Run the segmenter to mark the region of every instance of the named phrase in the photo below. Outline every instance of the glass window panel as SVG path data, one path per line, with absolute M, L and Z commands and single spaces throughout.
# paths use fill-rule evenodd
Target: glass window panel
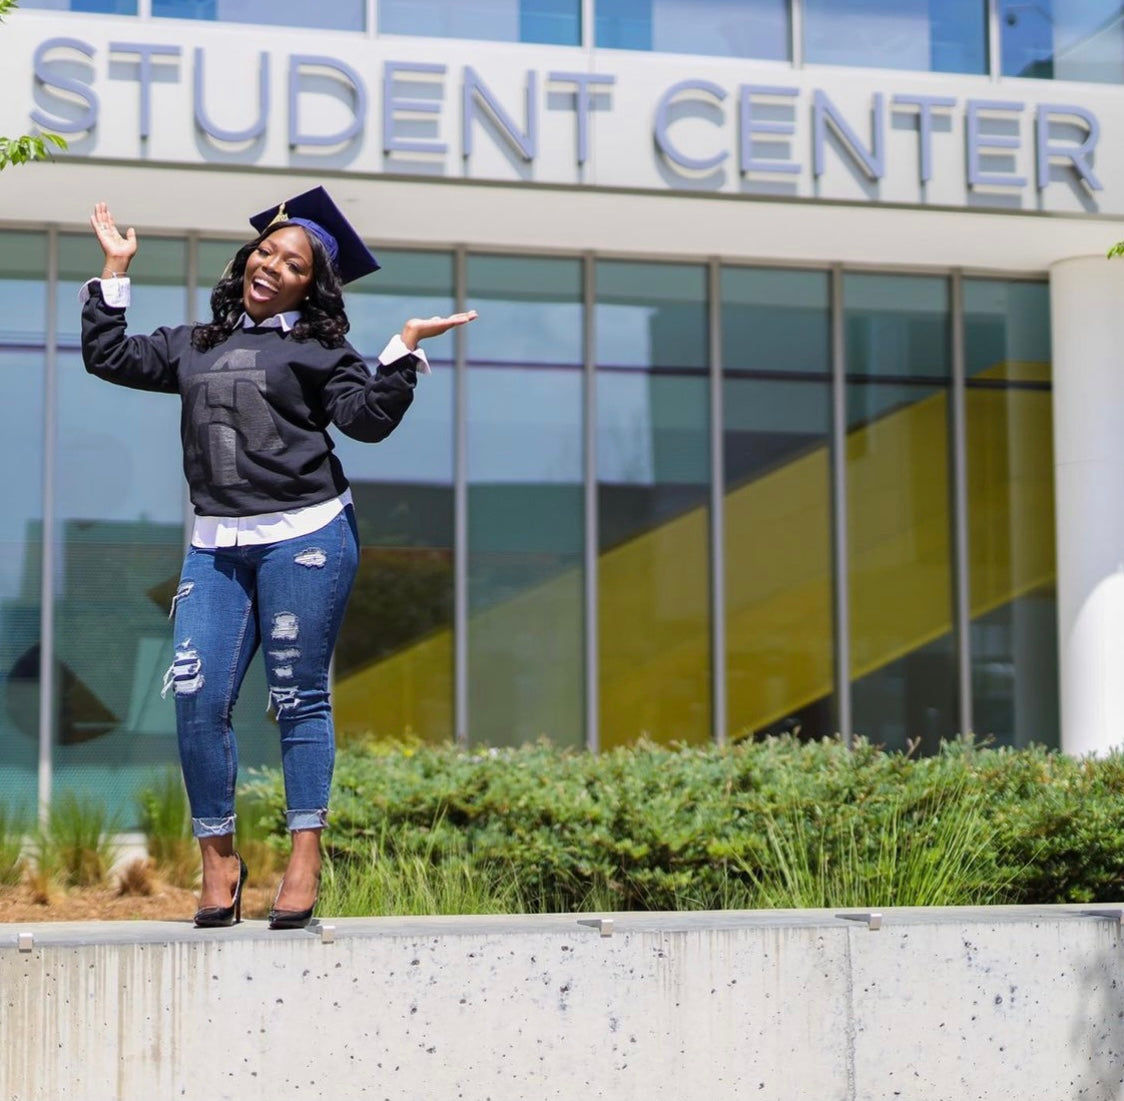
M 830 329 L 826 315 L 828 282 L 826 273 L 780 269 L 724 268 L 721 275 L 722 301 L 721 322 L 723 359 L 726 369 L 766 373 L 830 375 Z
M 804 32 L 806 61 L 816 63 L 939 72 L 986 73 L 987 0 L 806 0 Z
M 46 294 L 44 285 L 46 254 L 46 238 L 43 234 L 0 231 L 0 285 L 3 289 L 4 310 L 0 312 L 0 345 L 27 344 L 40 349 L 44 344 L 46 328 Z
M 790 56 L 789 2 L 784 0 L 626 0 L 595 0 L 595 34 L 597 47 L 778 60 L 788 60 Z
M 305 0 L 152 0 L 152 15 L 161 17 L 342 30 L 364 30 L 366 26 L 366 0 L 334 0 L 329 4 L 309 3 Z
M 729 723 L 733 736 L 790 731 L 813 737 L 830 736 L 838 727 L 834 707 L 830 446 L 831 406 L 829 283 L 825 272 L 726 268 L 721 274 L 724 387 L 726 656 Z
M 706 742 L 711 736 L 709 618 L 709 399 L 706 270 L 700 266 L 601 261 L 596 268 L 597 435 L 599 551 L 600 740 L 603 747 L 631 742 L 643 734 L 659 741 Z
M 481 319 L 468 330 L 474 363 L 575 366 L 582 363 L 581 265 L 579 261 L 530 258 L 475 256 L 471 260 L 473 276 L 468 304 L 480 312 Z
M 848 553 L 854 731 L 895 749 L 904 749 L 911 739 L 919 739 L 923 750 L 934 750 L 941 738 L 957 734 L 956 673 L 952 611 L 952 559 L 949 470 L 948 297 L 946 280 L 928 277 L 852 274 L 844 276 L 848 426 L 846 445 Z
M 966 391 L 966 427 L 973 712 L 976 731 L 1008 746 L 1041 743 L 1056 748 L 1059 738 L 1058 666 L 1049 309 L 1048 284 L 972 279 L 964 281 L 965 348 L 968 376 Z
M 583 547 L 581 305 L 581 261 L 471 255 L 467 265 L 468 300 L 482 319 L 466 330 L 468 355 L 469 601 L 469 731 L 473 742 L 512 744 L 546 736 L 559 746 L 584 743 L 583 700 Z
M 567 45 L 579 45 L 581 41 L 581 0 L 378 0 L 378 27 L 379 33 Z
M 1021 0 L 999 0 L 1001 67 L 1003 75 L 1091 82 L 1124 83 L 1124 21 L 1118 0 L 1036 0 L 1032 3 Z
M 706 270 L 699 266 L 614 261 L 600 263 L 597 268 L 596 355 L 598 364 L 604 366 L 706 372 L 708 364 L 706 293 Z
M 6 470 L 14 473 L 5 479 L 4 507 L 0 515 L 0 678 L 4 685 L 3 702 L 0 706 L 0 806 L 35 814 L 39 727 L 42 538 L 43 350 L 14 351 L 0 347 L 0 457 Z
M 158 770 L 178 760 L 173 706 L 159 697 L 163 673 L 172 661 L 172 643 L 167 613 L 182 559 L 184 501 L 179 442 L 179 403 L 175 396 L 145 393 L 110 385 L 87 374 L 77 350 L 80 310 L 76 297 L 83 283 L 102 269 L 102 253 L 91 233 L 59 237 L 59 339 L 56 477 L 54 491 L 56 536 L 55 607 L 56 672 L 58 701 L 54 790 L 101 795 L 127 826 L 136 826 L 135 794 Z M 186 255 L 182 241 L 143 237 L 130 271 L 134 304 L 128 311 L 129 332 L 142 332 L 184 320 Z
M 335 726 L 340 735 L 372 734 L 398 738 L 408 734 L 433 743 L 453 738 L 453 337 L 448 334 L 424 344 L 433 373 L 419 378 L 415 399 L 403 422 L 391 436 L 374 447 L 333 432 L 338 454 L 351 483 L 360 535 L 361 564 L 335 653 L 333 694 Z M 381 271 L 348 287 L 346 305 L 351 326 L 349 340 L 372 362 L 408 317 L 450 313 L 454 310 L 453 259 L 449 253 L 378 251 Z
M 46 239 L 42 234 L 0 232 L 0 299 L 17 305 L 4 311 L 0 331 L 0 462 L 7 473 L 0 519 L 0 682 L 5 687 L 0 700 L 0 807 L 35 818 L 39 728 L 42 538 L 42 486 L 44 350 Z
M 137 15 L 137 0 L 20 0 L 19 7 L 24 10 L 34 9 L 60 11 L 71 11 L 83 13 Z

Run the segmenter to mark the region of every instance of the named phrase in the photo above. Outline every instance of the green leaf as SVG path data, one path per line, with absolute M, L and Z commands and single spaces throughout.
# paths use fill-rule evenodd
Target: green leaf
M 51 156 L 48 144 L 60 149 L 67 149 L 67 142 L 61 136 L 53 133 L 45 133 L 39 136 L 25 135 L 15 138 L 0 137 L 0 170 L 11 164 L 16 165 L 38 160 L 49 160 Z

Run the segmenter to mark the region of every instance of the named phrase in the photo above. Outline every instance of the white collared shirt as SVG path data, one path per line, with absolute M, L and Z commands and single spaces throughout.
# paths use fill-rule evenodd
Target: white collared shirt
M 322 528 L 353 502 L 349 488 L 341 495 L 313 505 L 291 510 L 239 517 L 195 516 L 190 545 L 202 549 L 212 549 L 241 545 L 263 545 L 310 534 Z M 88 299 L 90 283 L 100 282 L 105 303 L 113 308 L 127 308 L 131 301 L 131 280 L 126 276 L 109 279 L 91 279 L 79 290 L 79 299 L 83 304 Z M 420 347 L 411 352 L 405 345 L 398 333 L 389 340 L 378 358 L 381 364 L 390 365 L 410 354 L 418 359 L 417 370 L 419 374 L 432 373 L 426 355 Z M 257 324 L 244 312 L 240 319 L 242 327 L 278 328 L 288 333 L 301 317 L 300 310 L 274 314 Z

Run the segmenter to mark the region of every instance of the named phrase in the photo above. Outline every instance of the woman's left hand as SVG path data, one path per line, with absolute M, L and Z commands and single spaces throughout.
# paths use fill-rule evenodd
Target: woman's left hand
M 424 319 L 415 318 L 407 321 L 403 327 L 401 337 L 407 348 L 413 351 L 422 340 L 440 335 L 453 328 L 475 320 L 478 315 L 476 309 L 443 317 L 435 316 Z

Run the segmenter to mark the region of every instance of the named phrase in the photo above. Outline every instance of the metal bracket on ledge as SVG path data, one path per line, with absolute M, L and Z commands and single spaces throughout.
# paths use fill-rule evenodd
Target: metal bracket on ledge
M 320 932 L 320 939 L 322 944 L 330 944 L 335 942 L 335 925 L 320 924 L 319 928 Z
M 877 931 L 881 928 L 882 922 L 882 915 L 880 912 L 872 911 L 871 912 L 849 913 L 841 913 L 834 915 L 839 919 L 865 922 L 869 931 Z
M 29 952 L 33 950 L 35 940 L 33 932 L 20 932 L 17 938 L 18 950 L 21 952 Z
M 1104 910 L 1091 910 L 1083 911 L 1083 916 L 1100 918 L 1110 920 L 1119 925 L 1124 925 L 1124 909 L 1106 909 Z
M 610 918 L 599 918 L 590 920 L 580 919 L 577 924 L 591 927 L 597 929 L 602 937 L 608 937 L 613 935 L 614 929 L 614 921 Z

